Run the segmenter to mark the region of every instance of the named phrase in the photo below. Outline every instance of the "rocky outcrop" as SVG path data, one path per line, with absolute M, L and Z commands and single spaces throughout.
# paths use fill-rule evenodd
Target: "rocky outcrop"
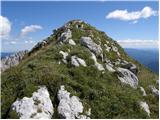
M 131 71 L 132 72 L 133 72 L 136 76 L 138 72 L 138 68 L 136 67 L 137 66 L 131 63 L 127 63 L 129 64 L 126 64 L 122 66 L 121 67 L 125 68 Z
M 147 95 L 143 87 L 140 87 L 140 91 L 141 91 L 143 96 L 147 96 Z
M 59 53 L 63 55 L 63 57 L 62 61 L 66 64 L 67 64 L 67 59 L 66 61 L 68 54 L 67 52 L 60 51 Z
M 79 67 L 81 65 L 85 67 L 87 66 L 84 60 L 80 58 L 79 58 L 76 56 L 72 56 L 71 59 L 71 64 L 77 67 Z
M 67 42 L 68 39 L 72 37 L 72 33 L 70 29 L 66 28 L 64 32 L 62 33 L 61 34 L 59 38 L 58 37 L 58 42 Z
M 83 118 L 81 119 L 85 118 L 84 119 L 88 118 L 87 116 L 82 114 L 83 112 L 84 107 L 83 106 L 78 97 L 74 96 L 70 97 L 70 93 L 66 90 L 65 91 L 65 87 L 63 86 L 61 86 L 59 91 L 58 92 L 58 98 L 59 102 L 58 109 L 58 114 L 60 114 L 61 118 L 68 119 L 74 119 L 79 118 L 79 119 Z
M 95 43 L 93 41 L 90 37 L 81 37 L 81 41 L 80 39 L 81 44 L 88 48 L 90 51 L 96 54 L 96 56 L 101 56 L 102 54 L 102 49 L 100 45 L 98 45 Z
M 17 53 L 10 56 L 8 56 L 2 59 L 1 62 L 1 70 L 2 72 L 11 67 L 18 65 L 19 63 L 28 52 L 26 49 L 25 51 L 23 51 L 17 52 Z
M 141 108 L 146 112 L 149 117 L 150 117 L 150 112 L 148 104 L 146 102 L 140 101 L 142 102 L 139 102 Z
M 97 59 L 94 53 L 91 52 L 92 57 L 91 55 L 91 57 L 93 60 L 97 69 L 100 71 L 101 71 L 105 70 L 102 64 L 98 63 L 97 60 Z
M 40 87 L 37 92 L 35 92 L 33 93 L 31 98 L 25 97 L 23 99 L 19 100 L 19 99 L 15 101 L 12 105 L 12 110 L 15 110 L 17 113 L 19 117 L 20 115 L 20 119 L 28 119 L 32 118 L 37 119 L 51 119 L 54 111 L 53 110 L 53 106 L 50 98 L 49 93 L 46 87 Z
M 118 67 L 120 68 L 117 68 L 118 78 L 122 83 L 128 84 L 133 88 L 137 88 L 138 84 L 138 79 L 136 75 L 127 69 L 122 68 Z
M 151 85 L 149 86 L 152 92 L 155 97 L 159 97 L 159 92 L 156 88 L 155 86 Z

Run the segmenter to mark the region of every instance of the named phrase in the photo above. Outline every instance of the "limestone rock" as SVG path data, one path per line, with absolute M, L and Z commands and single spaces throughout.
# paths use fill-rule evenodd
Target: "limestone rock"
M 138 84 L 138 79 L 136 75 L 127 69 L 122 68 L 118 67 L 120 68 L 117 68 L 118 73 L 118 77 L 121 82 L 127 84 L 128 84 L 133 88 L 137 88 Z
M 99 71 L 101 71 L 105 70 L 102 64 L 98 63 L 97 60 L 97 59 L 94 53 L 91 52 L 92 57 L 91 55 L 91 57 L 95 63 L 95 65 Z
M 46 87 L 40 87 L 37 92 L 35 92 L 33 93 L 31 98 L 25 97 L 24 98 L 20 100 L 16 100 L 12 105 L 12 110 L 15 110 L 18 114 L 20 117 L 20 119 L 28 119 L 32 118 L 37 119 L 51 119 L 54 111 L 53 110 L 53 106 L 50 98 L 49 93 Z
M 137 66 L 131 63 L 129 63 L 122 66 L 122 67 L 127 69 L 134 73 L 136 76 L 138 72 L 138 68 L 136 67 Z
M 62 61 L 65 63 L 67 63 L 66 57 L 67 59 L 68 53 L 66 52 L 60 51 L 59 53 L 63 55 L 63 57 Z
M 84 60 L 80 58 L 79 58 L 76 56 L 72 56 L 71 59 L 71 64 L 77 67 L 79 67 L 81 65 L 85 67 L 87 66 Z
M 148 87 L 150 87 L 152 92 L 154 95 L 154 96 L 159 97 L 159 90 L 157 90 L 155 86 L 151 85 Z
M 114 68 L 113 70 L 113 66 L 110 62 L 110 64 L 104 64 L 106 65 L 106 69 L 111 72 L 115 72 Z
M 148 104 L 145 102 L 142 101 L 138 104 L 140 104 L 140 106 L 148 115 L 150 118 L 150 112 Z
M 71 39 L 69 39 L 68 42 L 70 45 L 76 45 L 76 43 Z
M 65 87 L 62 85 L 60 88 L 59 92 L 58 90 L 58 97 L 59 103 L 58 108 L 58 112 L 61 116 L 61 118 L 69 119 L 82 118 L 86 118 L 86 116 L 84 115 L 80 115 L 83 111 L 83 106 L 78 97 L 74 96 L 70 97 L 70 93 L 66 90 L 65 91 Z
M 143 87 L 140 87 L 140 91 L 141 91 L 143 96 L 147 96 L 147 95 Z
M 59 42 L 65 42 L 70 38 L 72 37 L 72 33 L 70 29 L 65 29 L 65 30 L 60 36 L 58 39 Z
M 81 44 L 88 48 L 91 52 L 93 52 L 98 56 L 102 54 L 102 49 L 100 45 L 98 45 L 94 42 L 93 41 L 90 37 L 81 37 L 81 41 L 80 39 Z
M 110 52 L 111 48 L 111 47 L 106 44 L 104 44 L 105 47 L 107 52 Z

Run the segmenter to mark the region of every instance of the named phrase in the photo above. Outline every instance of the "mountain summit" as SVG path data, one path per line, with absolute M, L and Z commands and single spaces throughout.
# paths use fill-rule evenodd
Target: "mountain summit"
M 150 71 L 142 65 L 127 55 L 118 43 L 101 31 L 97 30 L 96 28 L 81 20 L 71 20 L 63 26 L 57 29 L 53 30 L 53 34 L 33 47 L 30 51 L 26 52 L 20 57 L 15 55 L 12 59 L 8 58 L 3 59 L 1 67 L 2 68 L 1 93 L 1 106 L 2 118 L 67 118 L 71 119 L 106 118 L 158 118 L 159 110 L 158 103 L 159 99 L 158 84 L 158 75 Z

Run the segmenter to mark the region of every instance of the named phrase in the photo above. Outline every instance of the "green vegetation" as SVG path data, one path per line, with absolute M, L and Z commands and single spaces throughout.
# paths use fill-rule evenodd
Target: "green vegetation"
M 80 37 L 90 34 L 79 29 L 74 26 L 71 28 L 73 37 L 71 38 L 76 41 L 77 46 L 72 46 L 67 44 L 57 45 L 55 41 L 56 37 L 49 37 L 48 39 L 52 40 L 53 42 L 41 49 L 33 52 L 27 57 L 17 66 L 9 69 L 2 73 L 2 79 L 1 83 L 2 89 L 1 97 L 2 101 L 1 106 L 2 118 L 17 118 L 15 111 L 10 110 L 12 103 L 18 98 L 22 98 L 26 96 L 30 97 L 33 92 L 37 90 L 38 86 L 45 85 L 49 91 L 50 95 L 54 108 L 58 107 L 57 92 L 60 85 L 65 85 L 65 87 L 71 94 L 79 97 L 82 101 L 85 110 L 87 110 L 90 106 L 91 110 L 91 118 L 148 118 L 147 114 L 139 107 L 138 101 L 145 100 L 149 105 L 151 112 L 151 118 L 158 118 L 158 99 L 154 97 L 148 87 L 148 85 L 156 84 L 154 81 L 158 79 L 158 75 L 153 73 L 137 62 L 126 55 L 121 47 L 117 43 L 112 41 L 112 39 L 107 36 L 102 32 L 97 30 L 89 25 L 83 23 L 84 25 L 84 29 L 92 32 L 95 38 L 93 38 L 95 42 L 98 42 L 98 36 L 102 44 L 104 44 L 108 41 L 114 43 L 118 48 L 121 55 L 127 60 L 132 62 L 138 66 L 140 72 L 138 74 L 139 81 L 139 85 L 144 87 L 148 95 L 148 96 L 144 98 L 139 91 L 134 89 L 127 85 L 121 84 L 114 73 L 108 72 L 103 73 L 97 70 L 94 65 L 94 61 L 90 58 L 91 55 L 87 48 L 80 45 L 79 42 Z M 88 67 L 79 66 L 81 67 L 73 67 L 70 63 L 70 58 L 73 54 L 85 60 Z M 65 52 L 69 52 L 69 56 L 67 58 L 69 64 L 65 65 L 62 61 L 63 56 L 58 52 L 61 50 Z M 111 60 L 115 60 L 117 57 L 115 53 L 109 52 L 111 53 L 105 53 Z M 53 117 L 54 118 L 59 118 L 56 109 L 55 109 Z M 53 34 L 59 35 L 63 32 L 58 30 Z M 59 60 L 63 63 L 58 64 Z M 38 112 L 42 112 L 39 109 Z M 104 46 L 101 47 L 104 48 Z

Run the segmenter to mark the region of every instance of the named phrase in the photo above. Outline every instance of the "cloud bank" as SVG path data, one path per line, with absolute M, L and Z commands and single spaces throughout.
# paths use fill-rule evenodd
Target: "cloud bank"
M 42 26 L 38 25 L 31 25 L 29 26 L 25 26 L 21 31 L 21 36 L 24 36 L 28 34 L 29 33 L 34 32 L 38 30 L 41 30 L 42 28 Z
M 129 39 L 127 40 L 119 40 L 117 41 L 122 47 L 127 48 L 158 48 L 159 44 L 159 41 L 157 40 L 145 40 L 135 39 L 137 40 L 133 39 Z
M 145 7 L 140 11 L 136 11 L 128 12 L 128 10 L 124 9 L 126 10 L 116 10 L 109 13 L 106 17 L 106 19 L 116 19 L 124 21 L 136 21 L 136 22 L 133 23 L 137 23 L 138 18 L 139 19 L 144 18 L 144 19 L 149 18 L 149 17 L 158 15 L 157 13 L 159 12 L 154 10 L 150 7 L 147 6 Z
M 8 18 L 1 16 L 0 17 L 0 38 L 3 39 L 7 39 L 10 33 L 11 29 L 11 23 L 8 19 Z

